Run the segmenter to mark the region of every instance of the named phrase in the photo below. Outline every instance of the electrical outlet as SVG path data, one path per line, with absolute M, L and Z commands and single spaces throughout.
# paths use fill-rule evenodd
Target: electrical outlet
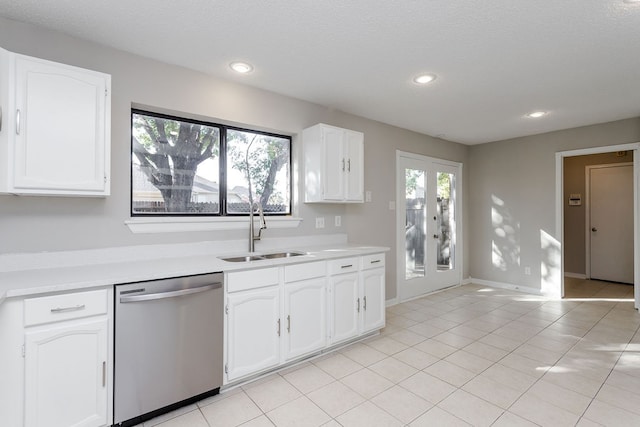
M 324 228 L 325 226 L 324 217 L 317 217 L 316 220 L 316 228 Z
M 335 227 L 341 227 L 341 216 L 337 215 L 335 217 Z
M 531 268 L 528 266 L 527 265 L 524 269 L 524 274 L 527 275 L 531 275 Z

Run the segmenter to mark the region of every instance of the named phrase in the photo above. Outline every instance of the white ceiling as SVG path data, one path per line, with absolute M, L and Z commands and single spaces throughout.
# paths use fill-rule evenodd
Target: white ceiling
M 0 0 L 0 16 L 32 23 L 137 54 L 189 68 L 433 136 L 467 144 L 474 144 L 640 116 L 640 3 L 631 4 L 618 0 L 215 0 L 63 0 Z M 227 64 L 234 60 L 246 60 L 256 67 L 250 75 L 233 75 Z M 429 86 L 419 87 L 410 82 L 413 76 L 422 72 L 434 73 L 439 77 Z M 549 115 L 534 121 L 523 116 L 532 110 L 547 110 Z

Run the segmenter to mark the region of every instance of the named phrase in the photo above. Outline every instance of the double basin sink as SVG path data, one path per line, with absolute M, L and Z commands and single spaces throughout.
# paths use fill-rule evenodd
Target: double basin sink
M 307 255 L 307 252 L 291 251 L 285 252 L 280 252 L 264 254 L 251 254 L 242 256 L 220 257 L 218 258 L 224 261 L 231 262 L 245 262 L 265 260 L 294 257 L 299 256 Z

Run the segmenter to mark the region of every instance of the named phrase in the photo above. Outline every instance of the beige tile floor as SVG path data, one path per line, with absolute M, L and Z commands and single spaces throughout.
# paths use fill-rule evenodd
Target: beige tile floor
M 144 427 L 303 426 L 513 426 L 640 426 L 640 317 L 629 294 L 617 289 L 606 295 L 604 284 L 574 283 L 569 279 L 570 298 L 555 302 L 527 294 L 473 285 L 458 287 L 387 308 L 387 326 L 380 335 L 266 377 L 145 423 Z

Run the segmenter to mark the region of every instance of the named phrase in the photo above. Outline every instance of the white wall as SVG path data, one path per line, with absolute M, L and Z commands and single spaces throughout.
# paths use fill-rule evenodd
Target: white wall
M 246 234 L 245 230 L 232 231 L 149 234 L 132 234 L 123 222 L 129 218 L 130 154 L 130 110 L 132 104 L 148 106 L 179 114 L 248 126 L 293 135 L 294 163 L 300 157 L 298 136 L 305 127 L 322 122 L 361 131 L 365 133 L 365 189 L 373 191 L 373 203 L 362 205 L 298 205 L 294 207 L 295 214 L 305 219 L 299 228 L 291 230 L 268 230 L 262 234 L 264 239 L 301 235 L 348 233 L 349 242 L 373 245 L 395 246 L 394 212 L 388 210 L 388 202 L 395 199 L 395 150 L 399 149 L 466 163 L 467 147 L 339 112 L 314 104 L 226 81 L 176 66 L 161 63 L 37 27 L 0 18 L 0 46 L 12 51 L 109 73 L 112 77 L 112 196 L 103 199 L 23 197 L 0 195 L 0 254 L 68 250 L 138 245 L 192 242 L 211 240 L 242 239 Z M 387 298 L 395 297 L 395 255 L 391 252 L 387 258 Z M 316 216 L 325 216 L 326 229 L 318 230 L 314 228 Z M 343 225 L 339 228 L 334 227 L 333 215 L 343 215 Z
M 470 168 L 470 203 L 469 210 L 470 248 L 470 275 L 474 278 L 505 284 L 517 285 L 539 291 L 546 291 L 560 286 L 560 236 L 556 234 L 555 212 L 555 152 L 628 143 L 640 142 L 640 118 L 636 118 L 474 146 L 470 148 L 469 158 Z M 531 275 L 525 275 L 525 266 L 531 269 Z

